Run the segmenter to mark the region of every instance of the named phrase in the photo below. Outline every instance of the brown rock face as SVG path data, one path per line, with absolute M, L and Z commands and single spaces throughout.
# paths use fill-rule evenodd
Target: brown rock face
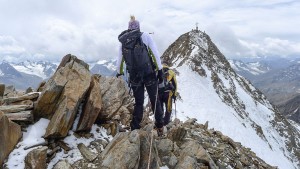
M 4 161 L 4 160 L 14 148 L 16 144 L 17 144 L 22 135 L 21 131 L 21 127 L 17 124 L 9 120 L 4 114 L 4 113 L 0 111 L 0 166 L 2 166 Z
M 51 119 L 46 131 L 45 137 L 55 137 L 53 138 L 65 137 L 73 124 L 79 105 L 82 101 L 90 85 L 91 74 L 90 73 L 87 64 L 82 61 L 71 55 L 66 55 L 63 59 L 59 67 L 54 74 L 45 85 L 44 89 L 39 98 L 33 112 L 35 119 L 36 120 L 42 117 L 46 118 Z
M 0 98 L 2 98 L 4 96 L 5 86 L 4 84 L 0 84 Z
M 77 131 L 86 131 L 90 130 L 92 126 L 95 122 L 100 112 L 102 106 L 101 91 L 99 81 L 99 75 L 93 75 L 91 79 L 90 87 L 87 94 L 88 98 L 87 98 L 83 108 L 81 116 L 77 127 Z
M 121 79 L 120 79 L 113 77 L 100 77 L 100 84 L 102 100 L 102 108 L 97 120 L 104 120 L 112 119 L 112 117 L 118 114 L 123 119 L 122 122 L 124 124 L 128 123 L 130 116 L 130 112 L 133 111 L 133 100 L 131 96 L 128 93 L 125 82 Z
M 59 161 L 54 167 L 54 169 L 73 169 L 69 163 L 65 160 L 61 160 L 63 161 Z
M 47 167 L 46 159 L 47 157 L 47 147 L 40 147 L 42 148 L 35 149 L 29 152 L 25 158 L 25 169 L 46 169 Z
M 101 154 L 103 161 L 100 168 L 128 168 L 137 169 L 139 165 L 140 151 L 140 140 L 139 135 L 137 130 L 133 130 L 130 134 L 124 133 L 120 133 L 116 135 L 112 141 L 105 149 Z

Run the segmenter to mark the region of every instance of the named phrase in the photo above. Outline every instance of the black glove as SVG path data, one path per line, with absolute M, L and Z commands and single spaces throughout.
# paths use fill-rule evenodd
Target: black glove
M 162 83 L 163 81 L 163 74 L 162 69 L 158 71 L 157 77 L 159 81 L 159 83 Z
M 176 97 L 178 96 L 173 95 L 172 97 L 174 100 L 175 101 L 176 101 Z
M 117 79 L 120 75 L 121 76 L 125 74 L 121 74 L 117 73 L 116 75 Z
M 172 100 L 173 98 L 175 102 L 178 95 L 178 92 L 173 91 Z

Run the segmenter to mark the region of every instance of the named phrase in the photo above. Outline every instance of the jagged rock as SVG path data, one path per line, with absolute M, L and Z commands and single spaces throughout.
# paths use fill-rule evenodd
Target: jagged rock
M 110 135 L 115 136 L 119 131 L 119 127 L 118 122 L 114 121 L 110 121 L 107 123 L 101 125 L 106 129 L 107 129 L 107 134 Z
M 0 99 L 4 96 L 5 86 L 5 84 L 0 84 Z
M 4 112 L 5 113 L 12 113 L 24 111 L 28 110 L 32 110 L 33 109 L 33 105 L 8 105 L 6 106 L 0 106 L 0 111 Z
M 97 157 L 97 154 L 94 153 L 90 151 L 88 147 L 86 147 L 83 143 L 79 143 L 81 144 L 78 144 L 78 148 L 80 151 L 80 152 L 85 159 L 90 162 L 94 161 Z
M 33 105 L 34 107 L 34 102 L 31 100 L 23 100 L 23 101 L 11 103 L 10 105 Z
M 44 89 L 44 87 L 46 83 L 46 81 L 42 81 L 39 85 L 36 91 L 38 92 L 42 92 Z
M 183 126 L 185 126 L 190 125 L 188 126 L 193 125 L 194 125 L 197 120 L 196 118 L 192 118 L 184 122 Z
M 13 113 L 5 114 L 9 120 L 16 122 L 27 122 L 32 123 L 33 121 L 33 116 L 31 112 L 32 111 L 21 111 L 23 112 Z
M 90 86 L 90 87 L 87 94 L 87 98 L 83 108 L 81 116 L 78 124 L 77 131 L 83 131 L 90 130 L 92 126 L 95 122 L 100 112 L 102 106 L 101 91 L 99 81 L 99 75 L 93 75 L 91 79 Z
M 0 166 L 2 166 L 4 160 L 14 148 L 20 139 L 22 135 L 21 128 L 19 125 L 11 121 L 6 117 L 4 113 L 0 111 L 0 153 Z
M 140 141 L 139 134 L 137 130 L 135 130 L 129 133 L 118 133 L 105 149 L 101 154 L 103 161 L 101 165 L 102 168 L 129 168 L 136 169 L 139 167 L 140 151 Z
M 249 160 L 247 158 L 243 153 L 242 156 L 241 155 L 240 160 L 244 165 L 249 166 L 250 164 Z
M 53 169 L 73 169 L 71 165 L 65 160 L 62 160 L 60 161 L 55 165 Z
M 97 120 L 102 121 L 110 120 L 113 116 L 117 115 L 129 117 L 133 109 L 133 105 L 134 103 L 132 98 L 129 94 L 125 83 L 123 79 L 112 77 L 105 77 L 101 76 L 100 79 L 100 84 L 102 100 L 102 106 L 103 106 Z M 122 123 L 125 124 L 129 123 L 129 118 L 124 119 L 124 117 Z
M 140 146 L 140 157 L 139 162 L 138 169 L 147 169 L 148 167 L 149 158 L 150 152 L 150 143 L 151 137 L 148 132 L 139 130 Z M 159 167 L 160 161 L 158 155 L 157 149 L 154 138 L 153 141 L 151 148 L 151 156 L 150 161 L 149 168 L 154 169 L 158 169 Z
M 17 97 L 11 97 L 3 99 L 3 101 L 2 102 L 6 104 L 10 104 L 12 103 L 19 102 L 27 100 L 34 100 L 38 98 L 39 97 L 39 93 L 37 92 L 31 92 L 33 93 L 28 93 L 24 95 Z
M 179 142 L 183 140 L 187 133 L 187 130 L 185 128 L 181 127 L 175 127 L 177 128 L 172 128 L 168 134 L 168 139 L 169 137 L 172 141 Z
M 187 141 L 180 147 L 182 151 L 181 152 L 180 157 L 182 158 L 186 156 L 194 157 L 198 160 L 205 161 L 209 163 L 210 168 L 215 169 L 217 169 L 217 167 L 215 163 L 211 158 L 210 156 L 206 151 L 200 144 L 195 141 Z
M 167 164 L 170 168 L 174 168 L 178 162 L 178 160 L 176 156 L 172 153 L 172 154 L 169 159 L 169 162 Z
M 208 127 L 208 121 L 206 121 L 206 123 L 204 125 L 204 129 L 206 129 L 207 131 Z
M 4 96 L 10 97 L 14 97 L 16 95 L 16 91 L 14 86 L 12 85 L 8 86 L 5 87 Z
M 47 168 L 46 157 L 47 159 L 47 151 L 48 147 L 44 147 L 46 146 L 36 149 L 33 150 L 28 153 L 25 158 L 25 169 L 43 169 Z
M 160 139 L 162 140 L 158 140 L 157 143 L 157 147 L 160 157 L 166 156 L 170 155 L 173 149 L 173 142 L 171 140 L 167 139 Z
M 175 168 L 176 169 L 193 169 L 197 168 L 197 161 L 193 158 L 189 156 L 184 156 L 182 159 L 181 157 L 178 163 Z
M 27 94 L 33 92 L 33 88 L 31 87 L 30 87 L 26 89 L 25 94 Z
M 63 59 L 59 67 L 54 74 L 45 85 L 44 89 L 39 98 L 33 112 L 35 120 L 37 120 L 42 117 L 51 119 L 49 124 L 46 130 L 45 137 L 48 138 L 54 138 L 65 137 L 73 124 L 77 112 L 80 104 L 85 96 L 90 84 L 91 75 L 88 69 L 88 65 L 74 56 L 70 55 L 66 55 Z

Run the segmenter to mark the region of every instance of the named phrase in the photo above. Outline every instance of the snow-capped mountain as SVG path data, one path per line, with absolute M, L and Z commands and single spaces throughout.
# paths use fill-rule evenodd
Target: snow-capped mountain
M 46 79 L 50 77 L 53 74 L 57 67 L 57 64 L 51 63 L 52 62 L 40 61 L 36 62 L 27 60 L 27 61 L 14 64 L 13 62 L 12 65 L 17 71 L 29 74 L 38 76 L 44 79 Z
M 11 63 L 4 61 L 0 64 L 0 83 L 3 83 L 7 85 L 14 85 L 17 89 L 24 90 L 30 87 L 37 87 L 41 81 L 46 80 L 51 76 L 52 76 L 56 69 L 58 65 L 57 63 L 53 63 L 48 61 L 32 61 L 26 60 L 28 61 L 17 63 Z M 115 64 L 116 60 L 102 60 L 93 63 L 89 63 L 92 73 L 96 74 L 100 74 L 106 76 L 114 76 L 116 71 Z
M 16 89 L 23 90 L 28 89 L 26 88 L 31 87 L 36 88 L 39 84 L 39 83 L 48 78 L 53 74 L 56 69 L 57 65 L 49 62 L 45 62 L 41 61 L 38 62 L 28 61 L 17 63 L 10 63 L 6 61 L 3 61 L 0 65 L 0 83 L 3 83 L 7 85 L 12 85 L 16 87 Z
M 12 85 L 16 87 L 16 89 L 19 89 L 24 90 L 29 87 L 37 87 L 38 84 L 43 80 L 42 78 L 35 75 L 28 74 L 21 72 L 17 70 L 9 63 L 4 61 L 5 62 L 0 63 L 0 83 L 2 83 L 6 85 Z
M 222 132 L 237 141 L 241 142 L 241 144 L 252 149 L 256 155 L 272 165 L 277 166 L 282 169 L 299 168 L 300 150 L 300 130 L 288 122 L 285 117 L 279 114 L 277 109 L 273 107 L 262 93 L 258 90 L 247 80 L 241 76 L 235 73 L 222 53 L 218 49 L 207 34 L 194 30 L 179 37 L 163 54 L 163 59 L 178 72 L 177 77 L 179 93 L 182 100 L 177 101 L 177 116 L 182 119 L 191 118 L 195 118 L 201 123 L 208 121 L 209 127 L 214 128 Z
M 22 76 L 20 72 L 15 69 L 12 65 L 5 61 L 4 60 L 1 64 L 0 62 L 0 77 L 1 77 L 5 78 L 3 77 L 9 78 L 20 77 Z
M 243 61 L 237 60 L 229 60 L 229 62 L 233 69 L 238 73 L 242 75 L 251 76 L 255 75 L 254 76 L 266 73 L 270 71 L 270 67 L 267 64 L 263 63 L 256 61 L 258 62 L 248 62 L 244 63 Z
M 245 77 L 251 81 L 251 83 L 265 94 L 270 102 L 279 107 L 281 113 L 285 115 L 289 118 L 299 123 L 300 121 L 299 111 L 295 111 L 295 106 L 293 109 L 289 106 L 295 104 L 295 98 L 300 95 L 300 59 L 294 58 L 268 58 L 266 59 L 255 60 L 256 65 L 266 65 L 268 69 L 263 69 L 267 71 L 259 71 L 262 73 L 256 73 L 252 68 L 251 63 L 255 63 L 253 61 L 231 60 L 229 61 L 233 69 L 239 74 Z M 293 116 L 288 116 L 288 114 L 293 114 Z
M 101 60 L 95 63 L 90 63 L 90 67 L 91 67 L 90 71 L 94 74 L 99 74 L 107 76 L 114 76 L 116 73 L 116 60 Z

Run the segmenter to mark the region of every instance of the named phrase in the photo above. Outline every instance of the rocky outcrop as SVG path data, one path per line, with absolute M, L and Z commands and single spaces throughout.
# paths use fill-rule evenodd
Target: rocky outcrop
M 4 84 L 0 84 L 0 99 L 4 96 L 5 86 Z
M 102 100 L 102 106 L 103 106 L 97 120 L 101 121 L 105 121 L 111 119 L 112 119 L 113 116 L 120 115 L 122 123 L 123 124 L 128 124 L 130 119 L 131 113 L 129 113 L 133 111 L 133 102 L 134 104 L 133 98 L 129 95 L 128 90 L 126 87 L 125 81 L 119 78 L 111 77 L 100 77 L 100 84 Z
M 47 166 L 46 160 L 47 156 L 47 147 L 40 147 L 42 148 L 35 149 L 29 152 L 25 158 L 25 169 L 45 169 Z
M 61 160 L 63 161 L 60 161 L 55 165 L 53 169 L 73 169 L 69 163 L 65 160 Z
M 84 168 L 91 165 L 96 168 L 132 168 L 145 169 L 149 167 L 154 169 L 162 166 L 166 166 L 171 169 L 177 169 L 186 168 L 191 169 L 198 168 L 203 169 L 236 168 L 240 169 L 245 168 L 275 169 L 276 168 L 267 164 L 248 148 L 243 147 L 240 143 L 234 141 L 220 132 L 212 129 L 207 129 L 207 126 L 197 123 L 192 119 L 183 123 L 177 120 L 171 123 L 166 127 L 170 129 L 166 133 L 166 137 L 157 137 L 155 129 L 153 135 L 152 145 L 150 145 L 151 141 L 151 125 L 145 126 L 144 129 L 128 132 L 118 133 L 110 143 L 106 147 L 100 141 L 91 143 L 96 150 L 101 149 L 101 147 L 105 147 L 100 156 L 96 158 L 94 157 L 90 160 L 86 157 L 82 160 L 77 161 L 73 164 L 73 168 Z M 149 164 L 150 149 L 151 147 L 151 155 L 150 162 Z M 89 152 L 88 148 L 84 146 L 85 151 Z
M 88 69 L 88 65 L 74 56 L 70 55 L 66 55 L 58 68 L 55 73 L 44 86 L 44 89 L 40 96 L 34 109 L 34 116 L 36 120 L 42 117 L 51 119 L 46 131 L 45 137 L 65 137 L 73 124 L 74 120 L 80 104 L 85 96 L 90 84 L 91 75 Z
M 99 114 L 102 107 L 102 101 L 100 85 L 99 80 L 100 76 L 98 75 L 93 75 L 91 79 L 90 87 L 87 93 L 87 97 L 83 107 L 82 113 L 81 115 L 77 129 L 77 131 L 86 131 L 90 130 L 92 126 L 95 122 Z
M 18 102 L 21 102 L 27 100 L 35 100 L 39 97 L 39 93 L 37 92 L 30 92 L 32 93 L 28 93 L 24 95 L 16 97 L 11 97 L 5 98 L 1 101 L 3 105 L 4 104 L 8 104 L 6 105 Z
M 20 139 L 22 135 L 21 128 L 19 125 L 11 121 L 6 117 L 4 113 L 0 111 L 0 165 L 1 167 L 4 161 L 4 160 L 14 148 Z
M 97 157 L 97 154 L 94 153 L 89 150 L 89 148 L 87 148 L 83 143 L 79 143 L 81 144 L 78 144 L 78 148 L 80 152 L 85 159 L 90 162 L 94 161 Z
M 111 143 L 110 143 L 102 153 L 101 155 L 103 159 L 103 162 L 101 166 L 103 168 L 131 168 L 136 169 L 138 168 L 140 152 L 140 143 L 139 134 L 136 130 L 132 132 L 127 134 L 128 133 L 121 133 L 115 136 Z

